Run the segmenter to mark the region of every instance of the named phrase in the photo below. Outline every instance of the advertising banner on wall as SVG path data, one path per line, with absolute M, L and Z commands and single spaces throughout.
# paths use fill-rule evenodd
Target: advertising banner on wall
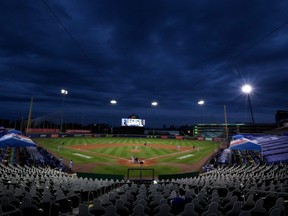
M 73 129 L 70 129 L 66 130 L 66 133 L 75 133 L 73 134 L 78 133 L 83 133 L 81 134 L 85 133 L 88 134 L 86 133 L 91 133 L 91 131 L 89 130 L 79 130 Z
M 28 128 L 28 133 L 58 133 L 59 131 L 59 129 L 43 128 Z

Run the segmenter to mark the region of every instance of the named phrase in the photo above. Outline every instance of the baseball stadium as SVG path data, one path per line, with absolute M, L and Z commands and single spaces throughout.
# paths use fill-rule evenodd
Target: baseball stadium
M 1 30 L 0 42 L 1 100 L 0 133 L 0 216 L 288 216 L 288 72 L 288 12 L 288 1 L 220 1 L 88 0 L 84 1 L 70 0 L 24 0 L 20 1 L 2 0 L 0 4 Z
M 154 128 L 146 130 L 144 126 L 146 121 L 134 115 L 122 120 L 122 126 L 109 131 L 103 129 L 104 133 L 98 133 L 87 129 L 70 129 L 65 125 L 54 128 L 33 127 L 33 123 L 27 128 L 25 133 L 15 129 L 1 128 L 1 136 L 0 140 L 1 150 L 1 215 L 187 215 L 244 215 L 286 215 L 288 198 L 288 159 L 287 154 L 288 139 L 286 126 L 275 129 L 266 125 L 257 125 L 257 133 L 243 133 L 247 132 L 255 132 L 255 125 L 209 125 L 199 124 L 186 131 L 165 131 Z

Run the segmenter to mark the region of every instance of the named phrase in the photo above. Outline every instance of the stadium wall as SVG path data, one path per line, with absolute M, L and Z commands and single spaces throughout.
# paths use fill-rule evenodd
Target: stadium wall
M 35 138 L 54 138 L 73 137 L 121 137 L 140 138 L 149 138 L 168 139 L 191 140 L 195 140 L 195 138 L 193 137 L 188 136 L 170 135 L 148 135 L 124 134 L 119 134 L 115 135 L 111 134 L 78 134 L 80 133 L 74 134 L 68 134 L 60 133 L 62 134 L 50 133 L 31 133 L 33 134 L 28 134 L 27 136 L 32 139 Z M 198 137 L 197 140 L 202 140 L 220 142 L 224 142 L 225 140 L 226 139 L 216 138 L 208 138 Z

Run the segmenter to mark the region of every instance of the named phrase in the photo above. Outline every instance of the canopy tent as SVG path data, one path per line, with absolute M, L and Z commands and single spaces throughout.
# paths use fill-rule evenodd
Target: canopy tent
M 16 134 L 20 134 L 21 136 L 22 132 L 21 131 L 13 129 L 10 130 L 9 129 L 7 133 L 9 134 L 13 133 Z
M 246 138 L 242 135 L 236 135 L 232 137 L 232 141 L 230 143 L 230 149 L 233 150 L 250 150 L 261 151 L 261 145 L 258 144 Z
M 13 133 L 9 133 L 11 134 L 7 134 L 0 138 L 0 147 L 35 147 L 37 146 L 35 142 L 34 142 L 28 137 Z

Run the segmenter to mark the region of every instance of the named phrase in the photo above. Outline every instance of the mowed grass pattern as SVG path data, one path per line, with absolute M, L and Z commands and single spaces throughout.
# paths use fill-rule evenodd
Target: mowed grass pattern
M 66 137 L 64 138 L 44 138 L 34 139 L 34 141 L 38 143 L 52 153 L 54 153 L 58 157 L 62 156 L 67 163 L 71 158 L 75 165 L 87 164 L 94 165 L 90 172 L 105 174 L 115 174 L 126 175 L 128 167 L 117 162 L 120 159 L 125 159 L 128 161 L 132 155 L 139 158 L 143 161 L 153 159 L 157 163 L 150 166 L 145 166 L 145 168 L 155 168 L 156 175 L 182 173 L 184 169 L 181 169 L 180 165 L 192 165 L 198 162 L 204 158 L 212 154 L 216 148 L 218 148 L 219 143 L 208 141 L 185 140 L 171 139 L 144 138 L 114 137 L 103 137 L 99 138 L 93 137 L 76 137 L 72 138 Z M 77 145 L 85 147 L 93 144 L 100 147 L 87 150 L 70 148 Z M 177 146 L 183 147 L 186 146 L 193 150 L 182 152 L 177 151 Z M 152 144 L 175 146 L 171 149 L 156 147 L 152 147 Z M 93 158 L 88 159 L 74 155 L 74 153 L 82 154 Z M 114 147 L 113 144 L 126 144 L 123 146 Z M 136 145 L 139 151 L 140 152 L 133 152 Z M 61 146 L 59 152 L 57 146 Z M 145 147 L 144 143 L 148 144 Z
M 125 158 L 129 158 L 129 160 L 132 156 L 140 158 L 149 158 L 164 155 L 170 154 L 175 152 L 175 150 L 168 149 L 154 148 L 147 146 L 137 146 L 137 150 L 140 152 L 133 152 L 133 150 L 135 150 L 134 146 L 122 146 L 115 148 L 117 147 L 109 147 L 109 143 L 106 148 L 99 148 L 91 150 L 91 151 L 99 153 L 108 155 L 112 155 L 116 157 Z

